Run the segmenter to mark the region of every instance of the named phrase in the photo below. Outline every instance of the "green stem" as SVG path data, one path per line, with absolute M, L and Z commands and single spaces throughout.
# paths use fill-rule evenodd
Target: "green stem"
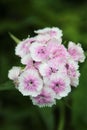
M 60 105 L 60 119 L 57 130 L 63 130 L 64 129 L 65 117 L 65 108 L 62 102 Z

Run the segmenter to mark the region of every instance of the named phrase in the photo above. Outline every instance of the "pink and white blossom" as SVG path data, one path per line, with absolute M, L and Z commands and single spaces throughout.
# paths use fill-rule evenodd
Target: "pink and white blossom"
M 82 48 L 80 43 L 76 44 L 73 42 L 69 42 L 68 47 L 68 51 L 70 55 L 71 55 L 74 60 L 78 62 L 79 61 L 80 62 L 84 62 L 85 58 L 84 52 Z
M 58 44 L 56 40 L 56 43 L 54 40 L 50 40 L 48 43 L 47 49 L 49 54 L 50 59 L 51 58 L 60 57 L 60 59 L 66 59 L 68 57 L 68 53 L 66 47 L 65 49 L 64 45 L 60 44 Z
M 48 83 L 48 86 L 55 92 L 56 96 L 55 98 L 60 99 L 63 97 L 67 96 L 71 91 L 70 82 L 70 80 L 68 76 L 67 75 L 63 75 L 60 73 L 54 73 L 56 74 L 52 74 Z
M 32 45 L 30 47 L 30 53 L 33 60 L 39 62 L 47 59 L 48 57 L 48 53 L 46 47 L 47 46 L 42 44 L 35 42 L 37 43 L 32 43 Z
M 34 69 L 30 69 L 28 70 L 27 70 L 20 75 L 19 80 L 19 85 L 18 90 L 25 96 L 34 96 L 34 97 L 38 95 L 39 93 L 40 95 L 41 90 L 43 87 L 43 82 L 37 71 Z
M 19 56 L 20 57 L 22 57 L 29 53 L 29 48 L 32 40 L 28 38 L 22 41 L 16 46 L 15 50 L 15 54 Z
M 50 107 L 55 104 L 56 104 L 55 98 L 55 94 L 52 89 L 48 88 L 49 87 L 44 86 L 41 92 L 38 96 L 34 97 L 31 98 L 34 105 L 38 105 L 39 107 L 43 107 L 47 106 Z
M 40 34 L 44 35 L 47 34 L 51 37 L 50 38 L 62 39 L 61 38 L 63 34 L 62 35 L 62 30 L 58 29 L 60 28 L 55 27 L 49 28 L 50 27 L 46 28 L 35 31 L 34 32 L 39 34 L 42 35 Z

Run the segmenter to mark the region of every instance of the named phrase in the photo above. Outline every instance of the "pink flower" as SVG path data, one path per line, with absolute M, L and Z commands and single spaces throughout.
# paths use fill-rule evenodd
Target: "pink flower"
M 41 90 L 43 87 L 43 82 L 37 71 L 34 69 L 29 69 L 25 71 L 20 75 L 19 80 L 19 85 L 18 90 L 25 96 L 38 96 L 36 95 L 40 94 Z
M 22 57 L 29 53 L 29 48 L 32 40 L 28 38 L 22 41 L 16 46 L 15 50 L 15 54 L 21 57 Z
M 48 55 L 47 48 L 46 50 L 46 45 L 45 45 L 38 43 L 32 43 L 32 45 L 30 47 L 30 53 L 33 60 L 39 62 L 47 59 Z
M 48 88 L 45 86 L 44 86 L 41 92 L 38 96 L 34 97 L 31 97 L 32 101 L 34 105 L 38 105 L 39 107 L 43 107 L 47 106 L 50 107 L 55 104 L 56 104 L 56 102 L 54 98 L 55 97 L 55 93 L 51 90 L 53 89 Z
M 49 28 L 50 27 L 46 28 L 35 31 L 33 32 L 44 35 L 46 34 L 50 34 L 48 35 L 52 38 L 60 39 L 61 38 L 63 34 L 62 35 L 62 30 L 61 30 L 58 28 L 55 27 Z
M 46 84 L 54 91 L 56 95 L 55 98 L 60 99 L 63 97 L 67 96 L 68 94 L 71 90 L 70 84 L 70 80 L 67 75 L 63 75 L 60 73 L 54 73 L 56 74 L 52 74 L 49 79 L 45 79 L 45 84 Z
M 49 57 L 52 58 L 58 57 L 62 60 L 67 58 L 68 57 L 68 53 L 65 47 L 63 46 L 65 45 L 59 44 L 58 44 L 57 39 L 55 43 L 55 40 L 50 40 L 48 43 L 47 49 L 49 54 Z
M 80 62 L 84 62 L 85 58 L 84 52 L 81 46 L 81 44 L 77 43 L 79 44 L 75 44 L 75 43 L 70 41 L 68 47 L 68 51 L 70 55 L 71 55 L 74 60 L 78 62 L 79 61 Z

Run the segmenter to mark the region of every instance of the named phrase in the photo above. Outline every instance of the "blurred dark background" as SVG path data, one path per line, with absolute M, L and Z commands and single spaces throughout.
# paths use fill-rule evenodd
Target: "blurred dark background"
M 20 39 L 24 39 L 25 38 L 29 35 L 33 36 L 34 34 L 33 32 L 34 30 L 46 27 L 51 27 L 55 26 L 58 27 L 63 30 L 64 37 L 63 38 L 64 41 L 69 41 L 69 40 L 82 43 L 82 46 L 86 52 L 87 50 L 87 0 L 81 0 L 83 1 L 75 0 L 0 0 L 0 82 L 1 84 L 5 83 L 8 79 L 7 75 L 10 68 L 15 65 L 15 66 L 20 64 L 20 59 L 15 56 L 14 51 L 16 45 L 12 39 L 10 37 L 8 33 L 10 32 L 16 36 Z M 57 101 L 57 105 L 51 108 L 39 108 L 35 106 L 33 106 L 29 98 L 30 97 L 23 97 L 16 89 L 7 91 L 0 91 L 0 130 L 45 130 L 87 130 L 87 60 L 85 60 L 85 63 L 81 64 L 80 67 L 81 76 L 80 78 L 80 82 L 79 86 L 75 90 L 73 89 L 72 93 L 67 97 L 60 101 Z M 59 129 L 58 126 L 60 121 L 61 111 L 61 104 L 63 105 L 62 108 L 64 108 L 65 117 L 64 125 L 64 129 Z

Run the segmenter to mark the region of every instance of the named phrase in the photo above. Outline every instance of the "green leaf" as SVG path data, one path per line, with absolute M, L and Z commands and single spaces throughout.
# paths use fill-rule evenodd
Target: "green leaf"
M 20 42 L 22 41 L 20 40 L 12 34 L 9 32 L 10 37 L 18 44 Z
M 10 81 L 7 81 L 7 82 L 0 85 L 0 91 L 11 90 L 15 90 L 14 84 Z
M 73 94 L 73 98 L 72 96 L 73 100 L 72 112 L 72 116 L 73 124 L 76 129 L 77 130 L 87 130 L 87 60 L 84 64 L 83 62 L 83 65 L 81 69 L 81 73 L 80 82 L 78 87 L 77 90 L 76 89 L 74 93 Z

